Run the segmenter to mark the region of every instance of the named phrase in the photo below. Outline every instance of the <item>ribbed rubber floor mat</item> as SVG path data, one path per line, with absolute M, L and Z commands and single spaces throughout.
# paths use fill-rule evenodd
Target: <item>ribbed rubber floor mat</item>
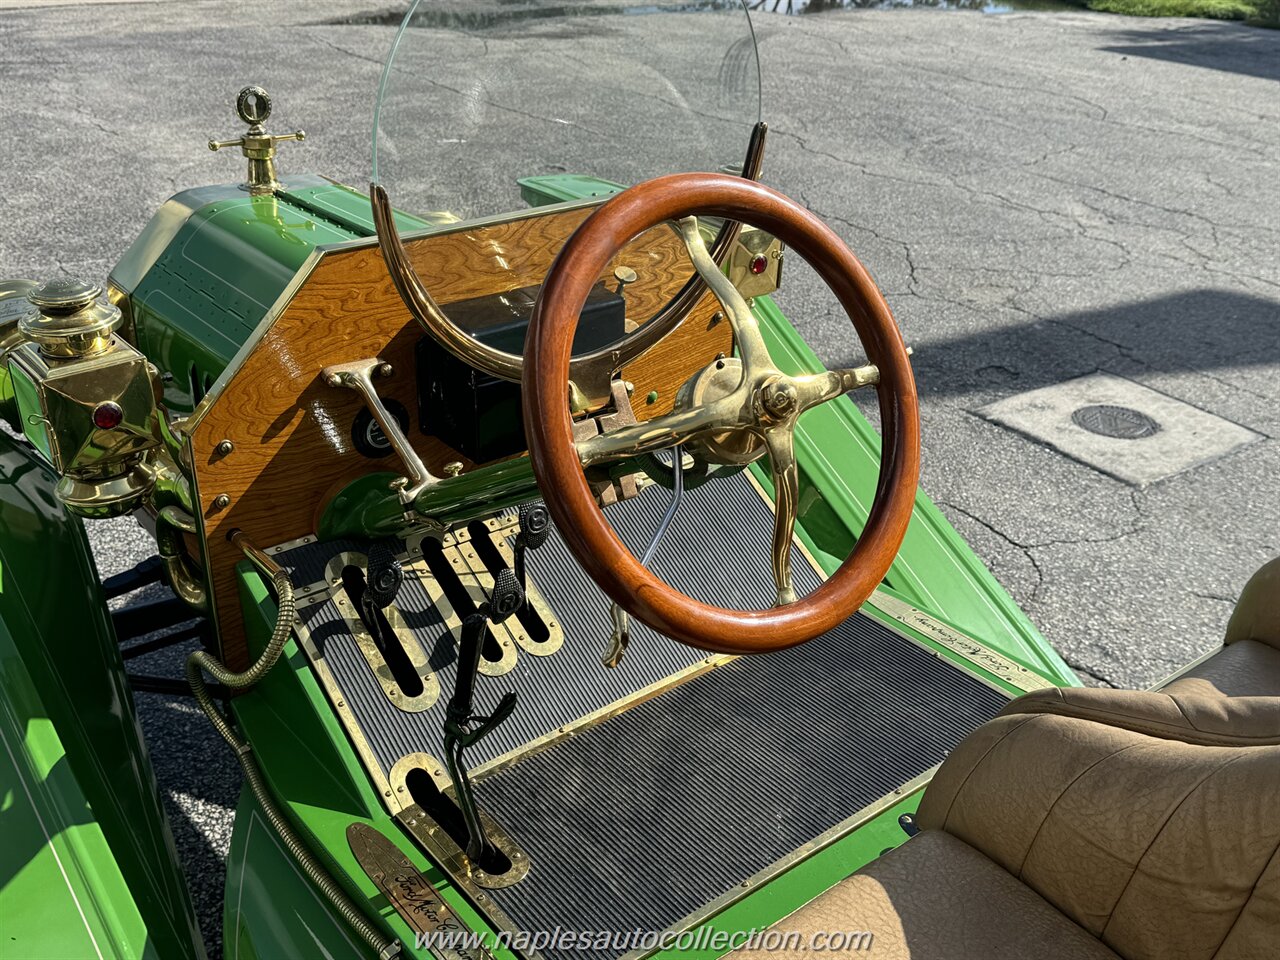
M 660 930 L 676 922 L 935 764 L 970 730 L 993 715 L 1007 699 L 1002 694 L 860 613 L 831 633 L 790 652 L 726 663 L 478 779 L 480 803 L 511 833 L 533 862 L 527 879 L 491 895 L 523 930 Z M 478 678 L 478 706 L 493 705 L 509 689 L 521 697 L 513 716 L 467 754 L 473 769 L 699 663 L 704 655 L 634 623 L 632 646 L 618 669 L 605 669 L 599 659 L 611 627 L 606 600 L 555 535 L 530 558 L 532 576 L 564 628 L 565 645 L 550 657 L 520 652 L 513 671 Z M 657 574 L 691 596 L 727 607 L 764 608 L 774 597 L 768 562 L 773 512 L 743 474 L 690 491 L 652 566 Z M 383 693 L 331 599 L 299 611 L 385 774 L 400 757 L 419 751 L 442 757 L 444 704 L 453 688 L 456 651 L 422 585 L 408 579 L 396 605 L 424 647 L 441 684 L 441 700 L 419 714 L 400 711 Z M 669 501 L 664 490 L 655 488 L 608 511 L 610 521 L 634 553 L 642 552 Z M 300 586 L 323 579 L 326 562 L 343 549 L 365 550 L 365 545 L 333 542 L 300 546 L 278 555 Z M 797 592 L 813 590 L 820 578 L 797 550 L 793 563 Z M 552 960 L 604 960 L 611 952 L 545 951 Z
M 937 763 L 973 728 L 994 716 L 1007 698 L 860 613 L 823 638 L 783 653 L 736 660 L 483 779 L 477 791 L 482 804 L 507 829 L 531 859 L 531 872 L 519 885 L 490 892 L 520 930 L 662 931 Z M 615 953 L 581 950 L 544 951 L 552 959 L 601 960 Z

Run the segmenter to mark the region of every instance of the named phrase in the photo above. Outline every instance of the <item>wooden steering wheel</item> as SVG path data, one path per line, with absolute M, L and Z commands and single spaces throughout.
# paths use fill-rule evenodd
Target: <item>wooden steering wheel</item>
M 554 521 L 577 560 L 608 596 L 651 628 L 694 647 L 725 653 L 764 653 L 803 643 L 832 629 L 855 612 L 886 574 L 905 534 L 912 513 L 919 471 L 919 425 L 917 397 L 908 353 L 889 308 L 860 262 L 828 226 L 793 200 L 757 182 L 717 173 L 664 176 L 635 186 L 608 200 L 576 230 L 551 267 L 535 306 L 526 341 L 523 384 L 524 420 L 533 469 Z M 639 234 L 663 222 L 674 222 L 685 240 L 693 265 L 723 306 L 733 328 L 738 356 L 717 361 L 685 384 L 673 413 L 578 442 L 574 441 L 567 386 L 575 327 L 588 295 L 616 253 Z M 586 467 L 684 443 L 712 462 L 744 462 L 768 452 L 776 497 L 772 563 L 778 605 L 766 610 L 731 610 L 702 603 L 671 587 L 643 566 L 618 538 L 602 512 L 583 472 Z M 798 499 L 798 472 L 792 443 L 795 424 L 801 412 L 864 385 L 877 386 L 883 442 L 878 487 L 864 530 L 843 565 L 814 592 L 797 600 L 792 587 L 790 556 Z M 707 215 L 754 224 L 774 234 L 814 267 L 847 312 L 872 364 L 864 367 L 791 377 L 776 368 L 749 305 L 711 260 L 693 216 Z

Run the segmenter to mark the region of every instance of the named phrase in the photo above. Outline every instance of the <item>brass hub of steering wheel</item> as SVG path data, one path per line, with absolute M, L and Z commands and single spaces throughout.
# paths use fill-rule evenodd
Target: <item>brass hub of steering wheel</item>
M 742 363 L 736 356 L 719 359 L 690 378 L 680 389 L 674 407 L 677 411 L 697 408 L 718 402 L 733 393 L 742 381 Z M 756 434 L 742 430 L 728 430 L 717 432 L 710 432 L 693 437 L 685 445 L 685 449 L 696 457 L 713 464 L 734 465 L 746 465 L 760 458 L 765 452 L 764 440 Z

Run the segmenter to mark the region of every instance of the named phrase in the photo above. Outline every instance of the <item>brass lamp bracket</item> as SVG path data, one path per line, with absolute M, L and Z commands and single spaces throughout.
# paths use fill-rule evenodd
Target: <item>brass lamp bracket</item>
M 399 478 L 392 484 L 407 512 L 412 511 L 412 505 L 419 495 L 441 481 L 431 474 L 410 443 L 396 419 L 382 402 L 373 383 L 373 377 L 387 378 L 393 374 L 392 366 L 375 357 L 350 363 L 333 365 L 323 368 L 320 375 L 329 387 L 343 387 L 355 390 L 361 394 L 369 410 L 388 440 L 407 468 L 408 476 Z
M 208 143 L 209 150 L 215 151 L 228 147 L 240 147 L 248 162 L 248 174 L 245 186 L 251 194 L 270 193 L 279 188 L 275 160 L 277 143 L 285 141 L 301 141 L 305 139 L 305 131 L 299 130 L 289 134 L 273 135 L 265 133 L 264 125 L 271 112 L 271 99 L 265 90 L 258 86 L 247 86 L 240 91 L 236 105 L 237 115 L 251 127 L 241 138 L 220 141 L 211 139 Z

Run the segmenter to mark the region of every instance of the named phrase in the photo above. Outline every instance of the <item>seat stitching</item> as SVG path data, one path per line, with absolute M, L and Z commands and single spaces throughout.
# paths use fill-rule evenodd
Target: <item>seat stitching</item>
M 1199 731 L 1200 729 L 1192 720 L 1178 699 L 1173 694 L 1165 694 L 1178 710 L 1181 715 L 1191 729 Z
M 1116 909 L 1135 878 L 1141 865 L 1172 819 L 1191 796 L 1195 793 L 1209 780 L 1230 765 L 1246 755 L 1238 754 L 1228 758 L 1212 769 L 1192 785 L 1155 830 L 1149 842 L 1135 862 L 1131 875 L 1113 902 L 1107 921 L 1099 935 L 1099 939 L 1105 939 L 1107 932 L 1114 917 Z
M 1063 786 L 1058 795 L 1050 804 L 1036 831 L 1027 847 L 1022 860 L 1015 875 L 1020 881 L 1027 861 L 1037 840 L 1053 811 L 1064 796 L 1078 781 L 1098 765 L 1112 759 L 1120 754 L 1143 744 L 1139 743 L 1132 743 L 1117 749 L 1106 755 L 1099 758 L 1082 770 L 1068 783 Z
M 1255 879 L 1248 895 L 1242 902 L 1239 912 L 1216 949 L 1210 956 L 1210 960 L 1214 960 L 1225 945 L 1231 934 L 1241 919 L 1257 891 L 1263 877 L 1280 855 L 1280 840 L 1275 849 Z
M 942 819 L 941 829 L 946 830 L 953 809 L 965 787 L 978 768 L 982 765 L 993 750 L 1024 725 L 1036 719 L 1037 714 L 1032 714 L 1027 716 L 1019 723 L 1012 727 L 994 743 L 975 761 L 957 787 Z

